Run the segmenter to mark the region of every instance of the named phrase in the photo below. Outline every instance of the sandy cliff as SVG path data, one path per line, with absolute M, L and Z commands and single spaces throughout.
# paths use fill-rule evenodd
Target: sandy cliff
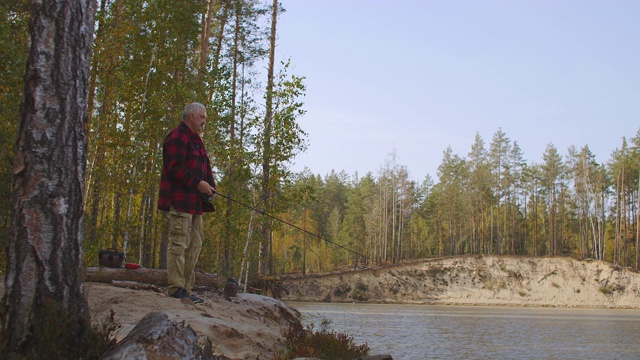
M 354 272 L 329 274 L 324 276 L 290 277 L 280 281 L 282 299 L 293 301 L 371 302 L 390 303 L 522 306 L 584 307 L 605 308 L 629 308 L 640 309 L 640 274 L 627 268 L 617 267 L 601 261 L 580 261 L 569 258 L 540 258 L 497 256 L 467 256 L 427 260 L 391 266 L 381 269 L 366 269 Z

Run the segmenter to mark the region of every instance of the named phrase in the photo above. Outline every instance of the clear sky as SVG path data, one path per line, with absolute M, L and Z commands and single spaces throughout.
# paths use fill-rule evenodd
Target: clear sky
M 280 0 L 286 11 L 279 19 L 276 55 L 279 60 L 291 58 L 293 68 L 289 72 L 306 78 L 305 114 L 299 122 L 308 135 L 309 148 L 295 159 L 294 172 L 306 168 L 323 176 L 334 170 L 362 176 L 371 171 L 375 177 L 394 151 L 397 164 L 407 167 L 412 180 L 422 181 L 428 173 L 437 181 L 437 168 L 447 147 L 451 146 L 455 154 L 466 157 L 478 132 L 488 148 L 494 134 L 500 129 L 523 149 L 525 161 L 540 163 L 547 144 L 553 143 L 564 156 L 571 144 L 579 148 L 588 145 L 600 163 L 607 162 L 613 150 L 621 147 L 622 137 L 633 138 L 640 129 L 640 0 L 628 0 Z

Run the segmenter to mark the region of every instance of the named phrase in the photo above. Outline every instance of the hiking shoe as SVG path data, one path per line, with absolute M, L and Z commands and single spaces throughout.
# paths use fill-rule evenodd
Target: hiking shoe
M 200 298 L 193 294 L 189 295 L 187 297 L 195 303 L 203 303 L 204 301 L 204 299 Z
M 178 288 L 172 295 L 171 293 L 171 297 L 175 298 L 180 299 L 187 297 L 189 297 L 189 295 L 185 289 L 183 288 Z

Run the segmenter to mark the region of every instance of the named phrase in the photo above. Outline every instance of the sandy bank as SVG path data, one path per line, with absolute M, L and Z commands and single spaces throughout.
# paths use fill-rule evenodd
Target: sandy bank
M 390 266 L 380 269 L 367 269 L 356 271 L 304 277 L 288 277 L 279 283 L 283 299 L 293 301 L 369 302 L 388 303 L 523 306 L 580 307 L 605 308 L 623 308 L 640 309 L 640 273 L 627 268 L 617 267 L 601 261 L 589 260 L 582 261 L 563 257 L 542 258 L 502 256 L 466 256 L 426 260 Z

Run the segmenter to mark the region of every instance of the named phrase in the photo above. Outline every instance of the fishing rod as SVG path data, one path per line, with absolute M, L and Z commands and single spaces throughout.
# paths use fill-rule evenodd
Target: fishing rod
M 310 231 L 270 214 L 263 210 L 258 209 L 250 205 L 241 202 L 217 191 L 213 191 L 213 193 L 256 212 L 282 223 L 290 226 L 314 237 L 345 250 L 355 255 L 357 255 L 372 262 L 377 264 L 377 262 L 365 255 L 346 247 L 345 246 L 324 238 Z M 211 202 L 212 197 L 203 193 L 205 197 L 205 201 Z

